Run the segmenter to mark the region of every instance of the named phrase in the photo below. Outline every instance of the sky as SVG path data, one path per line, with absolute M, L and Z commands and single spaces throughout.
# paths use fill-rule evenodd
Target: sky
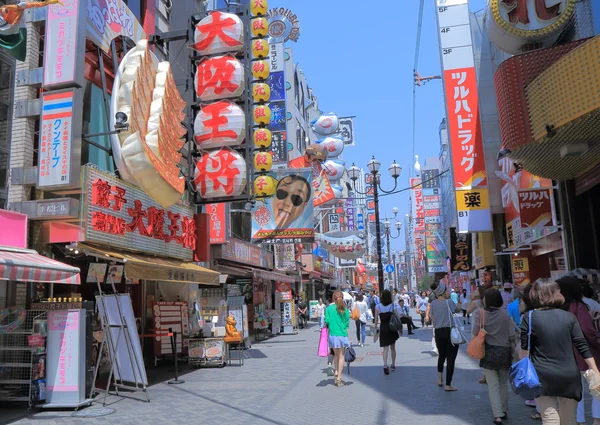
M 412 111 L 413 73 L 418 17 L 419 0 L 384 0 L 367 2 L 355 0 L 270 0 L 268 8 L 279 7 L 288 8 L 298 16 L 301 32 L 297 43 L 289 41 L 285 45 L 294 49 L 294 58 L 306 76 L 307 82 L 319 100 L 319 107 L 324 113 L 335 112 L 339 116 L 355 116 L 354 127 L 356 146 L 346 148 L 343 154 L 347 168 L 353 163 L 366 170 L 367 163 L 374 155 L 381 163 L 383 189 L 392 190 L 394 183 L 387 170 L 395 159 L 404 169 L 397 183 L 399 189 L 409 187 L 409 177 L 414 164 L 412 134 Z M 426 157 L 439 157 L 439 125 L 445 115 L 441 80 L 434 80 L 416 89 L 416 152 L 423 167 Z M 437 38 L 434 0 L 425 0 L 418 70 L 421 76 L 440 75 L 440 59 Z M 392 208 L 399 207 L 398 218 L 404 223 L 405 214 L 409 213 L 409 191 L 382 197 L 380 201 L 380 216 L 393 217 Z M 404 228 L 401 237 L 391 241 L 391 250 L 404 250 Z M 485 0 L 471 0 L 470 11 L 476 11 L 485 6 Z

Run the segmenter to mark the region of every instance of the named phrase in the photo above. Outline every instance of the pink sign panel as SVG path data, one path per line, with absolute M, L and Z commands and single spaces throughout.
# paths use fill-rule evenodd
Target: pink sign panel
M 3 210 L 0 209 L 0 230 L 0 246 L 6 246 L 20 248 L 27 248 L 27 216 L 24 214 Z
M 69 83 L 75 81 L 75 69 L 77 49 L 78 23 L 78 18 L 79 0 L 62 0 L 62 4 L 55 4 L 48 6 L 48 15 L 46 23 L 46 27 L 44 57 L 44 88 L 53 85 Z
M 48 367 L 47 390 L 53 392 L 76 392 L 79 388 L 79 377 L 78 373 L 79 361 L 79 347 L 80 341 L 79 334 L 80 310 L 61 310 L 48 312 Z

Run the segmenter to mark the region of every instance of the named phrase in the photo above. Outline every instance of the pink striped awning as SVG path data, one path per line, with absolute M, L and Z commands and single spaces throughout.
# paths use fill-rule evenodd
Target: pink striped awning
M 40 255 L 34 250 L 26 250 L 0 246 L 0 280 L 4 280 L 28 282 L 39 282 L 52 283 L 71 284 L 80 285 L 80 269 Z

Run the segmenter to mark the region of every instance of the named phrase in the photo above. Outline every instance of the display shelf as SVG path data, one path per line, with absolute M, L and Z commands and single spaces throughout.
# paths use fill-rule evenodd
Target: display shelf
M 22 380 L 1 380 L 1 382 L 3 385 L 22 384 L 29 384 L 31 381 L 29 379 L 26 379 Z
M 0 368 L 4 367 L 11 368 L 29 368 L 31 367 L 31 363 L 0 363 Z
M 14 351 L 31 351 L 31 347 L 27 346 L 25 347 L 0 347 L 0 352 L 5 351 L 9 351 L 7 352 Z M 0 339 L 1 341 L 1 337 Z

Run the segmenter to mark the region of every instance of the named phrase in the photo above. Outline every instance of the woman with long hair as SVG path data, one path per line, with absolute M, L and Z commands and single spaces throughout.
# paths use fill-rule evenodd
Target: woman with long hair
M 503 307 L 503 299 L 498 289 L 490 288 L 485 291 L 483 302 L 484 308 L 474 321 L 473 328 L 478 330 L 482 328 L 486 331 L 485 344 L 485 357 L 479 361 L 487 380 L 489 397 L 494 419 L 493 424 L 502 424 L 502 420 L 507 418 L 508 404 L 508 372 L 512 363 L 512 359 L 515 336 L 511 319 L 507 312 Z
M 396 314 L 397 304 L 393 303 L 392 293 L 388 290 L 384 290 L 381 295 L 380 304 L 376 306 L 375 323 L 375 328 L 381 322 L 379 330 L 379 339 L 380 345 L 383 349 L 384 374 L 389 375 L 390 369 L 388 366 L 388 354 L 391 350 L 391 372 L 395 371 L 396 351 L 395 344 L 399 337 L 399 331 L 392 331 L 389 327 L 390 321 L 393 314 Z
M 350 333 L 349 328 L 350 314 L 344 301 L 342 292 L 338 290 L 333 293 L 333 303 L 326 308 L 325 315 L 325 322 L 329 331 L 328 343 L 334 354 L 335 381 L 335 385 L 343 388 L 344 384 L 341 378 L 344 366 L 344 357 L 345 349 L 351 345 Z
M 576 424 L 577 403 L 582 399 L 582 387 L 580 371 L 573 350 L 574 348 L 580 355 L 587 368 L 599 373 L 596 364 L 576 317 L 572 314 L 562 309 L 565 299 L 561 293 L 559 285 L 551 279 L 539 279 L 533 284 L 529 293 L 530 304 L 536 309 L 531 313 L 531 321 L 528 314 L 523 316 L 521 322 L 521 357 L 529 356 L 538 376 L 541 386 L 539 395 L 536 400 L 544 424 Z M 529 333 L 531 333 L 530 342 L 530 352 L 528 348 Z
M 364 297 L 362 293 L 356 296 L 356 300 L 355 305 L 358 309 L 360 314 L 360 318 L 355 321 L 356 325 L 356 329 L 357 341 L 361 347 L 365 347 L 364 346 L 366 335 L 367 311 L 369 310 L 368 304 L 364 301 Z
M 437 367 L 438 371 L 438 386 L 444 386 L 443 375 L 444 363 L 447 363 L 446 368 L 446 382 L 445 391 L 450 392 L 458 391 L 452 385 L 452 380 L 459 347 L 451 343 L 451 328 L 454 324 L 453 313 L 457 307 L 450 299 L 450 294 L 445 284 L 441 281 L 437 283 L 433 283 L 430 287 L 433 293 L 437 297 L 430 304 L 427 320 L 431 314 L 433 320 L 433 326 L 435 334 L 435 341 L 439 354 Z
M 600 338 L 594 326 L 588 306 L 584 303 L 583 298 L 582 283 L 586 283 L 574 277 L 564 277 L 557 280 L 561 293 L 565 299 L 563 309 L 575 315 L 580 326 L 589 348 L 597 365 L 600 360 Z M 600 425 L 600 401 L 592 396 L 592 416 L 594 420 L 594 425 Z M 583 396 L 577 407 L 577 424 L 586 424 L 585 413 L 584 399 Z M 580 371 L 585 372 L 588 368 L 584 359 L 578 351 L 574 349 L 575 358 Z M 581 382 L 585 382 L 583 376 Z

